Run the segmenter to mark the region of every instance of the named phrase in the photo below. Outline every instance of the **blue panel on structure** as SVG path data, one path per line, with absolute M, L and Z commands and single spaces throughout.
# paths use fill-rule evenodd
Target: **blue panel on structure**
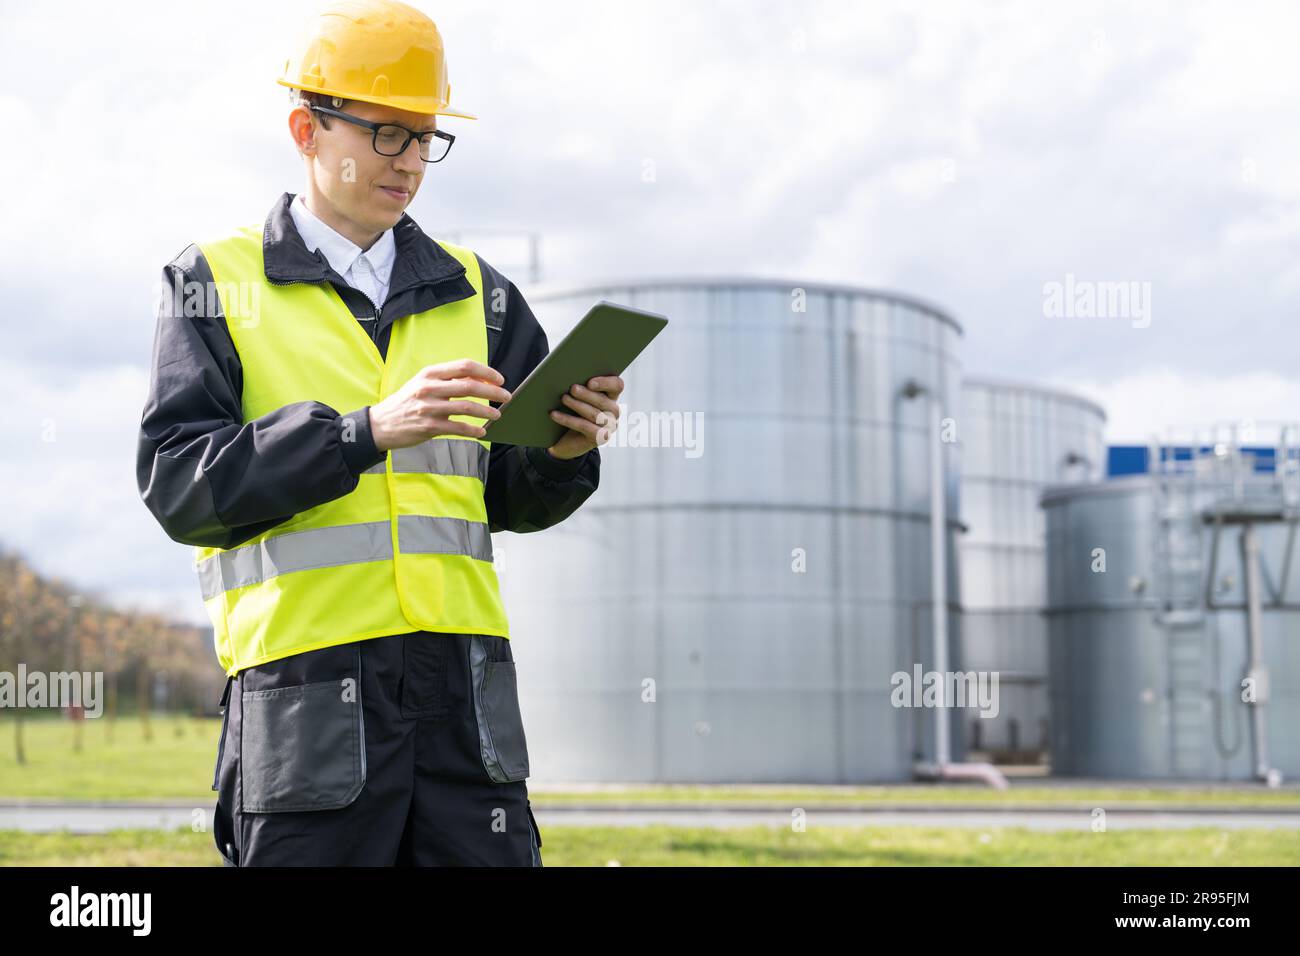
M 1112 477 L 1147 473 L 1150 450 L 1146 445 L 1113 445 L 1108 447 L 1107 462 L 1107 476 Z M 1244 446 L 1240 449 L 1243 454 L 1255 456 L 1254 473 L 1273 473 L 1277 449 L 1270 447 L 1254 447 Z M 1162 450 L 1166 461 L 1186 462 L 1193 458 L 1192 446 L 1164 446 Z M 1202 446 L 1200 452 L 1202 456 L 1209 456 L 1213 449 L 1209 446 Z
M 1107 477 L 1116 477 L 1126 475 L 1145 473 L 1147 469 L 1148 450 L 1146 446 L 1126 446 L 1117 445 L 1108 447 L 1107 464 Z

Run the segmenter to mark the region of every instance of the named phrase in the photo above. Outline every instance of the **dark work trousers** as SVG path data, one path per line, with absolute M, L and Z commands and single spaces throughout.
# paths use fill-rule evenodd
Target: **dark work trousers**
M 413 632 L 318 649 L 248 668 L 227 681 L 223 725 L 212 788 L 218 792 L 213 834 L 227 866 L 499 866 L 541 866 L 541 838 L 530 807 L 525 780 L 529 770 L 510 641 L 494 636 Z

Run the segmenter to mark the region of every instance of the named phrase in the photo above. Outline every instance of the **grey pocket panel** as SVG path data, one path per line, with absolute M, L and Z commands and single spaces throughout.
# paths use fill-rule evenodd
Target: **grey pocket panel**
M 532 846 L 532 854 L 533 866 L 538 867 L 544 866 L 541 855 L 541 851 L 542 842 L 539 829 L 532 811 L 530 802 L 526 803 L 528 817 L 532 834 L 533 841 Z
M 219 741 L 218 752 L 214 769 L 214 774 L 211 791 L 218 791 L 219 785 L 219 780 L 226 742 L 229 720 L 229 697 L 234 677 L 228 677 L 219 705 L 223 715 Z
M 503 783 L 524 780 L 529 774 L 527 747 L 518 700 L 515 662 L 489 660 L 482 639 L 477 635 L 472 638 L 470 652 L 475 711 L 478 727 L 481 757 L 488 775 L 494 782 Z
M 366 778 L 364 732 L 359 675 L 354 686 L 348 689 L 340 679 L 242 693 L 241 700 L 242 735 L 241 742 L 242 797 L 244 812 L 280 812 L 335 809 L 351 804 L 362 790 Z

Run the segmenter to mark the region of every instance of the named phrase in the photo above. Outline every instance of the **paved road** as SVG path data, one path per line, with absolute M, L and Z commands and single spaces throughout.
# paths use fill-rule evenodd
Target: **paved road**
M 1084 809 L 957 807 L 920 807 L 807 809 L 806 826 L 912 826 L 985 828 L 1018 825 L 1040 831 L 1091 830 L 1092 814 Z M 65 829 L 78 833 L 96 833 L 118 828 L 163 829 L 192 826 L 198 810 L 207 815 L 202 824 L 209 827 L 213 804 L 76 804 L 10 800 L 0 803 L 0 828 L 40 833 Z M 690 807 L 668 806 L 611 807 L 607 805 L 534 806 L 539 826 L 633 826 L 660 825 L 727 828 L 760 825 L 789 828 L 792 819 L 790 810 L 741 806 Z M 1163 808 L 1106 811 L 1106 829 L 1174 829 L 1195 827 L 1300 829 L 1300 811 Z
M 886 810 L 808 810 L 805 817 L 808 828 L 831 826 L 902 826 L 987 828 L 1020 826 L 1035 830 L 1092 830 L 1092 816 L 1087 810 L 1050 810 L 940 809 L 901 808 Z M 790 811 L 717 809 L 699 810 L 630 810 L 534 808 L 540 825 L 635 826 L 658 824 L 693 827 L 791 826 L 792 815 Z M 1106 815 L 1106 829 L 1174 829 L 1195 827 L 1300 829 L 1300 813 L 1248 813 L 1225 811 L 1182 812 L 1110 811 Z

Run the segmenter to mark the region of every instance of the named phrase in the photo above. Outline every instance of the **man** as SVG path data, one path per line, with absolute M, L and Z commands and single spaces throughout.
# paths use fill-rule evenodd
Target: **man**
M 442 160 L 454 137 L 436 127 L 437 115 L 475 118 L 451 107 L 441 37 L 429 17 L 394 0 L 355 0 L 326 9 L 279 82 L 294 91 L 288 127 L 307 174 L 302 193 L 282 195 L 264 223 L 189 246 L 165 268 L 150 387 L 138 445 L 137 478 L 142 498 L 172 539 L 195 546 L 199 580 L 227 683 L 213 787 L 218 793 L 213 836 L 228 865 L 541 865 L 541 843 L 524 784 L 529 768 L 508 629 L 492 559 L 490 531 L 533 532 L 555 525 L 577 509 L 598 487 L 599 444 L 615 425 L 623 381 L 615 375 L 576 384 L 553 417 L 569 429 L 550 449 L 492 445 L 482 436 L 511 392 L 548 352 L 547 338 L 515 285 L 470 250 L 428 238 L 406 212 L 430 164 Z

